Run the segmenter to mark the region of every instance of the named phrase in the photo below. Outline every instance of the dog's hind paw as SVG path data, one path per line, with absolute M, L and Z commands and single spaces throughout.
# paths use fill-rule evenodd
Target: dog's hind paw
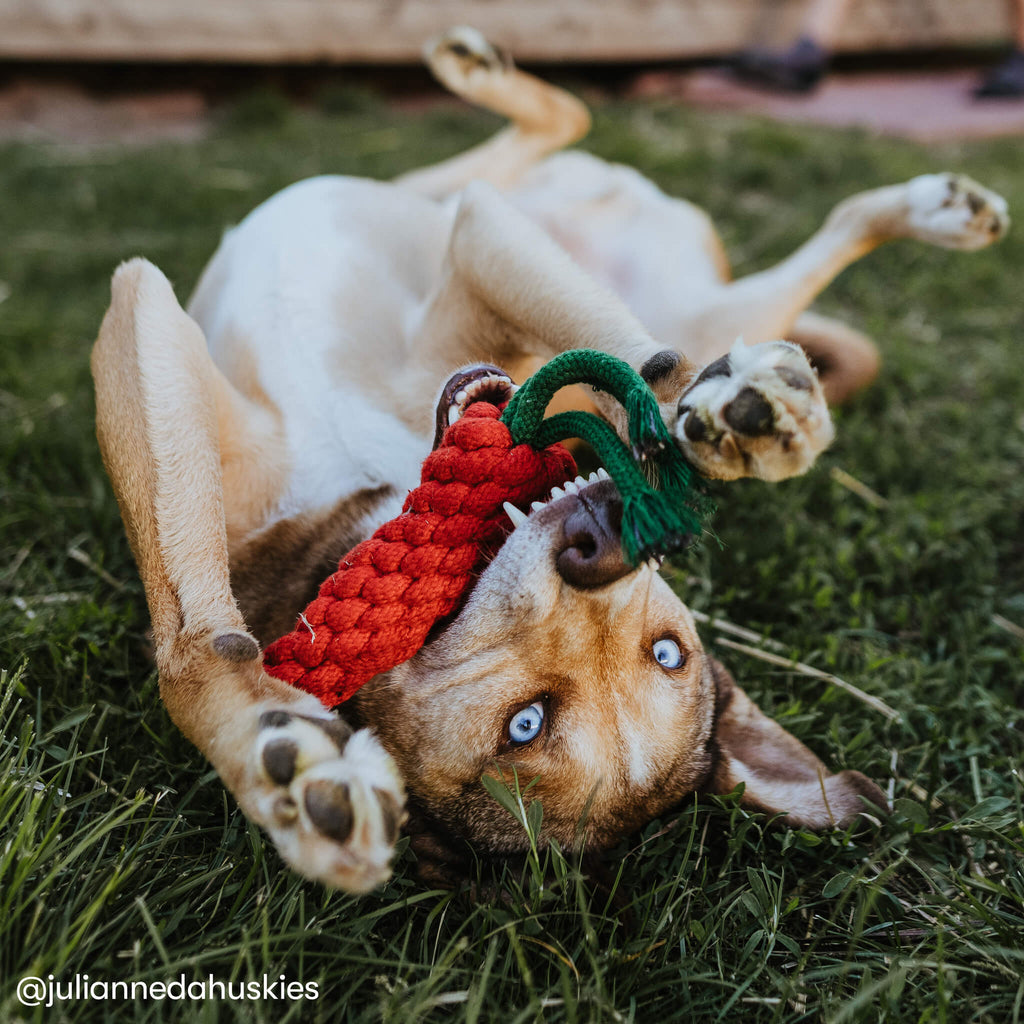
M 335 717 L 315 717 L 281 709 L 261 712 L 254 754 L 258 794 L 255 801 L 258 822 L 267 830 L 285 861 L 303 876 L 354 893 L 367 892 L 388 879 L 395 842 L 405 817 L 403 784 L 390 757 L 369 730 L 355 731 Z
M 467 26 L 457 26 L 430 40 L 424 48 L 423 55 L 425 61 L 436 78 L 457 95 L 464 95 L 472 90 L 478 79 L 508 70 L 512 65 L 511 57 L 504 51 L 490 43 L 477 29 Z
M 818 378 L 800 347 L 787 342 L 770 342 L 749 347 L 738 341 L 729 353 L 705 367 L 679 399 L 674 433 L 685 455 L 705 476 L 727 480 L 750 476 L 774 482 L 805 472 L 834 436 L 833 425 Z
M 1009 228 L 1008 206 L 1004 199 L 966 176 L 950 173 L 920 175 L 906 183 L 907 229 L 910 236 L 942 247 L 965 250 L 979 249 L 999 239 Z

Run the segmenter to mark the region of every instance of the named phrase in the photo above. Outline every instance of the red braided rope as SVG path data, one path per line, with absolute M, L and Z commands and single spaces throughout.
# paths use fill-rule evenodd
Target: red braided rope
M 440 445 L 424 461 L 420 485 L 409 493 L 402 512 L 342 558 L 337 571 L 325 581 L 292 632 L 271 643 L 264 654 L 266 672 L 316 695 L 329 708 L 348 699 L 370 678 L 407 660 L 422 647 L 432 626 L 457 608 L 471 580 L 479 575 L 512 527 L 502 507 L 507 500 L 523 510 L 577 473 L 569 450 L 557 444 L 538 451 L 526 444 L 514 445 L 497 406 L 480 400 L 469 407 L 461 419 L 447 429 Z

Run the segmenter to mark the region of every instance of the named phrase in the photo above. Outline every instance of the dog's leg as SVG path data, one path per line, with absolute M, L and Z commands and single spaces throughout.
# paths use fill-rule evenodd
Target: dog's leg
M 1005 200 L 966 177 L 952 174 L 928 174 L 900 184 L 860 193 L 841 202 L 830 214 L 821 229 L 791 255 L 773 267 L 712 290 L 701 307 L 681 324 L 681 337 L 692 339 L 703 357 L 710 359 L 724 352 L 737 336 L 749 344 L 788 337 L 797 317 L 844 268 L 884 242 L 900 238 L 913 238 L 950 249 L 976 250 L 1002 237 L 1009 224 Z
M 538 160 L 582 138 L 590 128 L 590 116 L 584 104 L 572 95 L 516 68 L 507 54 L 490 44 L 477 30 L 460 26 L 429 42 L 424 52 L 426 62 L 437 79 L 459 97 L 508 118 L 512 124 L 487 141 L 440 164 L 412 172 L 397 179 L 403 185 L 430 197 L 441 198 L 457 191 L 473 180 L 484 180 L 504 189 L 514 185 Z
M 532 352 L 546 359 L 575 347 L 600 348 L 638 367 L 660 349 L 645 329 L 615 294 L 596 282 L 542 230 L 488 184 L 473 182 L 462 191 L 454 218 L 438 288 L 429 299 L 418 326 L 417 352 L 431 372 L 454 361 L 477 362 L 498 356 L 506 360 Z M 683 371 L 696 369 L 688 362 Z
M 263 673 L 259 647 L 248 631 L 230 591 L 217 421 L 233 415 L 228 385 L 210 361 L 201 331 L 179 306 L 165 277 L 153 266 L 138 259 L 121 267 L 114 277 L 111 304 L 93 352 L 99 440 L 145 588 L 152 620 L 162 697 L 172 719 L 212 763 L 247 815 L 267 830 L 285 859 L 303 875 L 354 891 L 363 891 L 384 880 L 401 816 L 403 789 L 390 759 L 369 732 L 353 732 L 323 709 L 317 700 Z
M 421 317 L 415 342 L 420 370 L 437 379 L 457 363 L 490 362 L 510 368 L 530 353 L 545 359 L 573 348 L 592 347 L 622 358 L 642 374 L 657 395 L 664 419 L 687 456 L 706 475 L 727 479 L 753 475 L 774 481 L 805 470 L 832 438 L 831 422 L 821 389 L 804 353 L 794 345 L 767 346 L 747 357 L 737 348 L 726 361 L 720 360 L 700 373 L 685 357 L 658 345 L 618 298 L 598 284 L 540 229 L 486 184 L 475 183 L 464 189 L 454 223 L 441 283 Z M 621 431 L 621 408 L 596 391 L 590 397 Z

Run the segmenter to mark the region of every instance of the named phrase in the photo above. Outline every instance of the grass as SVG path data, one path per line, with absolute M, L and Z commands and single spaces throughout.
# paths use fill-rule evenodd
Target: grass
M 966 256 L 898 242 L 843 274 L 819 304 L 879 338 L 886 358 L 880 382 L 838 415 L 839 439 L 809 475 L 774 487 L 750 481 L 717 489 L 721 544 L 676 565 L 672 579 L 691 606 L 767 634 L 792 657 L 850 681 L 900 711 L 892 722 L 834 686 L 726 649 L 711 628 L 704 635 L 759 703 L 836 767 L 854 766 L 892 788 L 896 811 L 877 833 L 811 835 L 777 826 L 726 799 L 696 804 L 632 837 L 606 864 L 604 882 L 556 850 L 538 852 L 523 869 L 479 867 L 508 897 L 494 902 L 422 887 L 403 851 L 394 881 L 374 896 L 355 899 L 297 880 L 235 808 L 202 758 L 178 735 L 161 707 L 145 647 L 145 604 L 94 442 L 88 356 L 117 261 L 140 252 L 157 262 L 185 296 L 225 227 L 287 182 L 326 170 L 385 177 L 454 152 L 489 133 L 497 122 L 457 107 L 402 114 L 363 94 L 339 92 L 300 112 L 269 92 L 239 103 L 206 142 L 116 148 L 7 143 L 0 148 L 0 191 L 5 197 L 0 316 L 0 660 L 3 696 L 0 795 L 0 1021 L 809 1021 L 1004 1022 L 1024 1020 L 1024 712 L 1024 377 L 1021 358 L 1023 241 L 1019 232 L 993 250 Z M 1024 208 L 1018 141 L 928 147 L 687 111 L 667 104 L 606 104 L 587 146 L 643 169 L 667 189 L 695 199 L 713 214 L 741 273 L 772 262 L 805 237 L 834 203 L 854 190 L 945 167 L 968 172 Z M 317 1000 L 72 1000 L 47 1010 L 21 1007 L 14 988 L 21 977 L 52 975 L 64 985 L 83 973 L 95 981 L 289 980 L 318 986 Z M 885 499 L 871 503 L 832 476 L 837 467 Z

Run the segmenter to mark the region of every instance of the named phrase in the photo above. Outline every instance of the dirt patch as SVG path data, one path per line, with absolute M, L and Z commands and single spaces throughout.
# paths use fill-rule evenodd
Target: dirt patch
M 971 94 L 981 75 L 977 70 L 882 72 L 849 71 L 833 74 L 810 96 L 763 92 L 741 84 L 724 72 L 705 69 L 691 70 L 655 70 L 627 77 L 613 74 L 614 84 L 602 80 L 597 90 L 637 98 L 667 98 L 700 108 L 758 114 L 782 121 L 845 127 L 860 127 L 881 134 L 925 142 L 1024 135 L 1024 100 L 975 100 Z M 26 78 L 0 84 L 0 139 L 81 144 L 142 144 L 160 140 L 195 141 L 207 133 L 218 95 L 200 86 L 120 92 L 107 88 L 95 93 L 71 81 Z M 446 102 L 442 93 L 428 87 L 385 92 L 390 101 L 409 109 Z
M 0 139 L 80 144 L 109 143 L 146 143 L 164 139 L 192 142 L 204 136 L 209 122 L 207 101 L 199 90 L 171 90 L 134 95 L 93 96 L 72 84 L 43 82 L 26 79 L 8 84 L 0 90 Z

